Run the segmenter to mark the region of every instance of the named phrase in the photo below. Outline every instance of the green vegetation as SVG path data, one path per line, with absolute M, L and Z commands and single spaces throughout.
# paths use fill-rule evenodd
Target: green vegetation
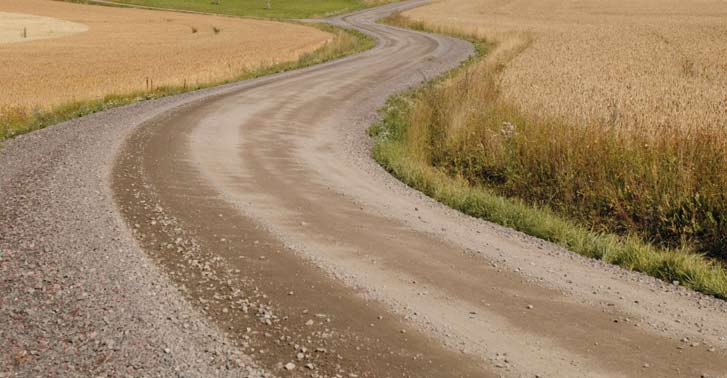
M 374 158 L 402 181 L 447 205 L 473 216 L 482 218 L 552 242 L 577 253 L 651 275 L 669 282 L 676 280 L 695 290 L 721 298 L 727 298 L 727 275 L 723 263 L 695 252 L 694 238 L 684 238 L 675 246 L 638 225 L 668 228 L 683 235 L 688 231 L 680 219 L 704 236 L 708 218 L 720 231 L 720 212 L 713 207 L 727 202 L 714 202 L 719 188 L 715 178 L 726 174 L 714 171 L 727 154 L 723 151 L 711 158 L 700 153 L 716 147 L 717 142 L 702 138 L 684 142 L 677 140 L 643 148 L 644 140 L 627 140 L 613 128 L 597 126 L 573 126 L 560 122 L 530 117 L 501 98 L 498 86 L 498 75 L 503 66 L 482 59 L 489 45 L 480 42 L 478 56 L 450 74 L 415 91 L 390 99 L 383 112 L 384 120 L 370 130 L 375 139 Z M 653 218 L 637 218 L 640 222 L 619 222 L 654 204 L 671 207 L 651 209 L 661 214 Z M 707 177 L 680 176 L 686 161 L 695 162 L 691 169 Z M 690 206 L 676 200 L 676 192 L 687 194 L 692 187 Z M 395 17 L 389 21 L 401 26 L 410 26 L 406 19 Z M 622 191 L 606 192 L 604 186 L 610 190 L 619 186 Z M 418 29 L 426 28 L 421 24 L 413 24 Z M 726 184 L 720 193 L 727 193 Z M 715 230 L 714 235 L 726 235 Z
M 374 46 L 375 42 L 372 38 L 354 30 L 345 30 L 321 23 L 312 25 L 335 35 L 333 40 L 315 51 L 301 56 L 297 61 L 286 62 L 269 66 L 263 66 L 226 81 L 193 86 L 180 86 L 158 87 L 136 93 L 108 95 L 101 99 L 69 103 L 59 106 L 47 111 L 16 108 L 0 109 L 0 142 L 9 138 L 82 116 L 137 102 L 181 93 L 247 79 L 288 71 L 321 63 L 366 50 Z
M 206 0 L 114 0 L 114 2 L 142 6 L 222 14 L 247 17 L 266 18 L 300 19 L 307 18 L 323 17 L 357 10 L 392 1 L 380 0 L 269 0 L 269 8 L 266 0 L 220 0 L 216 1 Z

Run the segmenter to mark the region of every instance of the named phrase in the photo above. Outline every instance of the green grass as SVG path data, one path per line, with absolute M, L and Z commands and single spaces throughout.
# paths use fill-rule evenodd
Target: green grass
M 228 80 L 192 86 L 171 86 L 157 87 L 151 90 L 122 94 L 111 94 L 99 99 L 67 103 L 48 110 L 38 110 L 22 108 L 14 108 L 0 109 L 0 142 L 18 135 L 36 130 L 76 118 L 124 105 L 224 84 L 297 69 L 321 63 L 366 50 L 374 46 L 375 42 L 372 38 L 354 30 L 346 30 L 322 23 L 311 25 L 335 35 L 335 39 L 315 51 L 301 56 L 298 60 L 276 64 L 271 66 L 262 66 L 257 69 L 246 72 L 239 76 Z
M 266 0 L 219 0 L 219 4 L 215 4 L 210 0 L 115 0 L 115 2 L 143 6 L 194 11 L 199 12 L 223 14 L 227 15 L 260 18 L 296 19 L 323 17 L 357 10 L 382 3 L 381 1 L 363 0 L 271 0 L 271 9 L 266 9 Z
M 449 130 L 440 128 L 453 114 L 444 102 L 462 102 L 488 116 L 501 112 L 511 117 L 518 114 L 510 108 L 501 109 L 497 101 L 497 91 L 482 85 L 483 78 L 477 78 L 472 68 L 476 69 L 491 46 L 485 43 L 478 43 L 478 55 L 459 68 L 423 87 L 390 99 L 383 111 L 383 120 L 371 128 L 370 133 L 375 141 L 373 156 L 388 171 L 408 185 L 441 202 L 464 213 L 499 224 L 554 243 L 579 254 L 645 273 L 668 282 L 677 281 L 697 291 L 727 300 L 727 273 L 721 262 L 693 252 L 687 247 L 664 247 L 649 243 L 632 233 L 618 234 L 600 231 L 564 216 L 547 206 L 501 194 L 484 182 L 466 177 L 467 171 L 455 170 L 441 161 L 468 161 L 471 151 L 459 148 L 457 144 L 446 138 Z M 485 103 L 466 99 L 474 93 L 478 96 L 488 95 L 497 108 L 488 108 Z M 462 91 L 455 86 L 478 80 L 476 88 L 485 91 L 472 91 L 472 87 L 465 85 Z M 448 156 L 436 158 L 441 151 L 450 151 Z M 485 146 L 479 145 L 479 154 L 488 151 Z M 414 24 L 419 29 L 427 29 L 420 24 Z M 395 19 L 400 27 L 407 25 Z M 497 120 L 498 127 L 502 125 L 501 120 Z M 471 131 L 463 127 L 460 131 Z

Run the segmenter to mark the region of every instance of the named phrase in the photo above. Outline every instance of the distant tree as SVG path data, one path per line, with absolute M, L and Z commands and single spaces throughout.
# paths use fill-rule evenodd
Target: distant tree
M 269 10 L 272 9 L 272 0 L 265 0 L 265 8 Z

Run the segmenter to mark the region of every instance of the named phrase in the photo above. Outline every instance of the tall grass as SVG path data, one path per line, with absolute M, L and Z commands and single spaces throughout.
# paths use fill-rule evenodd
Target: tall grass
M 646 128 L 627 128 L 609 124 L 578 125 L 558 120 L 533 117 L 502 100 L 493 73 L 476 66 L 419 98 L 412 111 L 410 143 L 422 151 L 421 158 L 453 176 L 462 176 L 473 184 L 487 186 L 503 195 L 520 198 L 539 206 L 545 206 L 597 229 L 623 234 L 633 233 L 662 246 L 691 248 L 727 260 L 727 138 L 724 130 L 708 126 L 687 128 L 676 127 L 653 130 Z
M 365 50 L 374 46 L 375 41 L 371 38 L 354 30 L 346 30 L 322 23 L 313 25 L 327 32 L 334 34 L 334 39 L 312 52 L 301 55 L 297 60 L 259 67 L 227 80 L 189 86 L 185 83 L 181 86 L 164 86 L 158 87 L 148 86 L 147 90 L 121 94 L 111 94 L 95 100 L 70 102 L 47 110 L 17 106 L 0 108 L 0 142 L 18 135 L 40 129 L 58 123 L 115 107 L 152 99 L 210 87 L 232 82 L 278 73 L 313 65 Z
M 404 181 L 443 202 L 472 215 L 484 218 L 554 242 L 584 255 L 605 260 L 667 280 L 678 280 L 697 290 L 724 298 L 727 293 L 727 275 L 722 264 L 703 255 L 725 260 L 727 255 L 727 138 L 724 131 L 715 127 L 654 129 L 621 127 L 610 123 L 573 124 L 563 120 L 535 117 L 501 97 L 499 74 L 503 67 L 502 60 L 483 58 L 466 65 L 454 74 L 390 103 L 383 123 L 372 130 L 377 136 L 375 158 Z M 388 20 L 400 26 L 427 27 L 398 16 Z M 497 54 L 497 45 L 490 50 Z

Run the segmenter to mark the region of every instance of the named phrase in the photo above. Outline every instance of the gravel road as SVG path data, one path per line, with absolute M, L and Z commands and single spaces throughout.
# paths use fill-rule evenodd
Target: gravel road
M 414 1 L 364 11 L 330 20 L 372 34 L 380 43 L 372 50 L 320 66 L 115 109 L 18 137 L 0 149 L 0 377 L 52 376 L 137 377 L 253 377 L 272 376 L 361 377 L 720 377 L 727 372 L 727 305 L 680 287 L 587 259 L 507 229 L 461 215 L 400 184 L 372 161 L 366 131 L 387 96 L 450 69 L 473 52 L 467 42 L 375 24 L 375 20 L 394 11 L 421 4 Z

